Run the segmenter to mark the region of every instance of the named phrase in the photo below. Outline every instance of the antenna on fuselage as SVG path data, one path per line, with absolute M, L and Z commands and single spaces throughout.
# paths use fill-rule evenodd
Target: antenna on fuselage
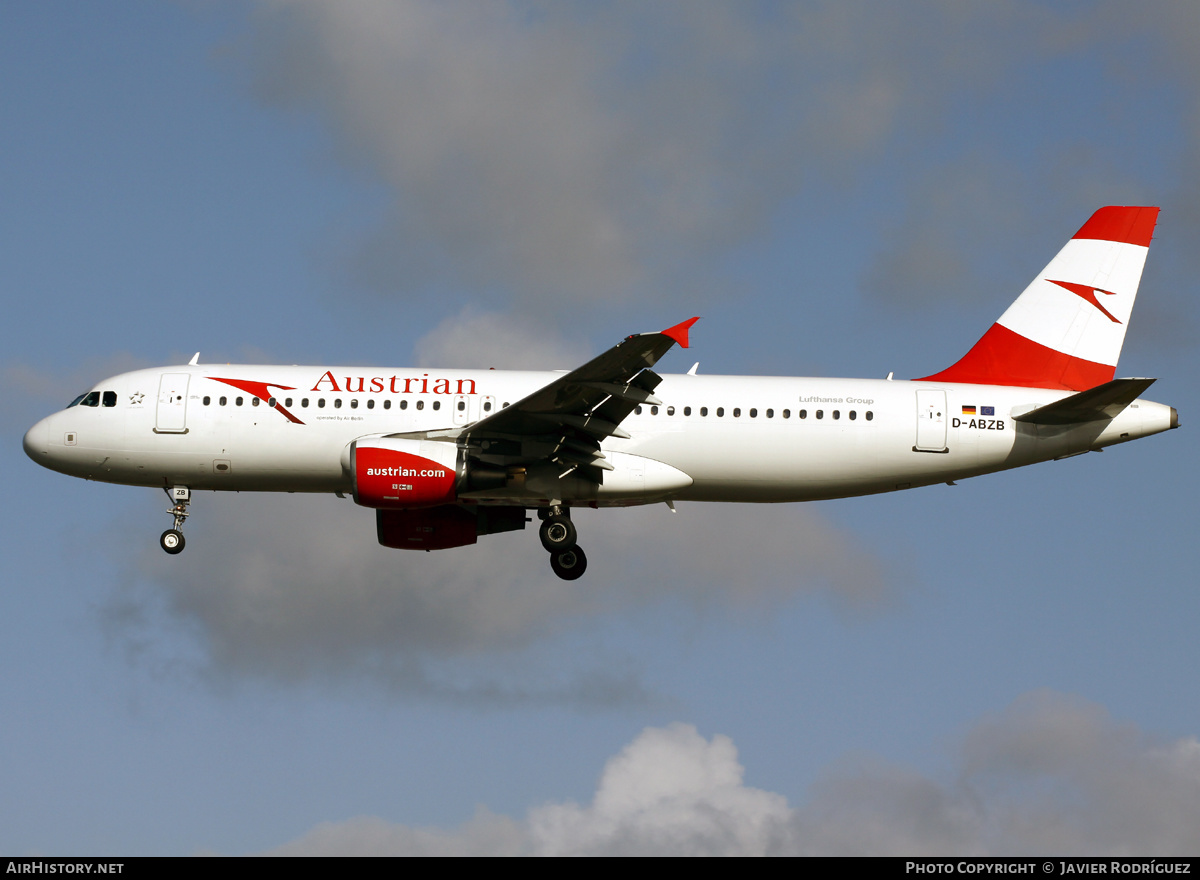
M 695 362 L 691 368 L 687 371 L 687 375 L 695 376 L 700 362 Z
M 197 365 L 200 352 L 196 352 L 190 360 L 189 359 L 188 365 Z

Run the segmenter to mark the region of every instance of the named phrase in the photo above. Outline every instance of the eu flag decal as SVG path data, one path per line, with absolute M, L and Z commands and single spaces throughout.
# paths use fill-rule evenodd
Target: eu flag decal
M 981 410 L 980 414 L 983 416 L 995 416 L 994 406 L 983 406 L 979 409 Z

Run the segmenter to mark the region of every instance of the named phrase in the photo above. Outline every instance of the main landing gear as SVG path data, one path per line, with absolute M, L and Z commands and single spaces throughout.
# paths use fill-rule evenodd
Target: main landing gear
M 190 501 L 190 490 L 186 487 L 172 487 L 164 490 L 173 503 L 173 507 L 167 512 L 174 516 L 174 524 L 172 528 L 164 531 L 160 537 L 160 545 L 164 551 L 172 555 L 180 553 L 184 548 L 186 542 L 181 530 L 185 519 L 188 515 L 187 506 Z
M 586 555 L 576 543 L 577 532 L 570 518 L 569 510 L 558 503 L 548 508 L 542 508 L 537 511 L 542 523 L 538 532 L 543 547 L 551 554 L 551 568 L 558 577 L 565 580 L 576 580 L 586 572 L 587 562 Z

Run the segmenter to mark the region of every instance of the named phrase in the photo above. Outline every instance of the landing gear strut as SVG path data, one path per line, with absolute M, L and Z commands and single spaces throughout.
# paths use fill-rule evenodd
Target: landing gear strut
M 586 556 L 577 543 L 577 531 L 570 518 L 569 509 L 558 503 L 548 508 L 539 509 L 538 514 L 542 522 L 539 532 L 539 536 L 543 547 L 551 554 L 551 568 L 558 577 L 565 580 L 575 580 L 584 574 L 587 564 Z
M 164 531 L 160 537 L 160 545 L 164 551 L 172 555 L 180 553 L 184 548 L 186 542 L 181 530 L 184 522 L 188 515 L 187 506 L 190 501 L 190 490 L 186 487 L 172 487 L 164 490 L 173 503 L 173 507 L 167 512 L 174 516 L 174 524 L 172 528 Z

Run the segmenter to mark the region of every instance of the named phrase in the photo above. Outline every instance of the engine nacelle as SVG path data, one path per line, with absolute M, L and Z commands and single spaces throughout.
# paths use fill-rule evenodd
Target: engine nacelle
M 356 503 L 365 507 L 410 510 L 451 504 L 456 500 L 459 477 L 459 454 L 456 445 L 452 443 L 408 439 L 368 438 L 355 441 L 350 448 L 350 467 L 353 478 L 353 498 Z

